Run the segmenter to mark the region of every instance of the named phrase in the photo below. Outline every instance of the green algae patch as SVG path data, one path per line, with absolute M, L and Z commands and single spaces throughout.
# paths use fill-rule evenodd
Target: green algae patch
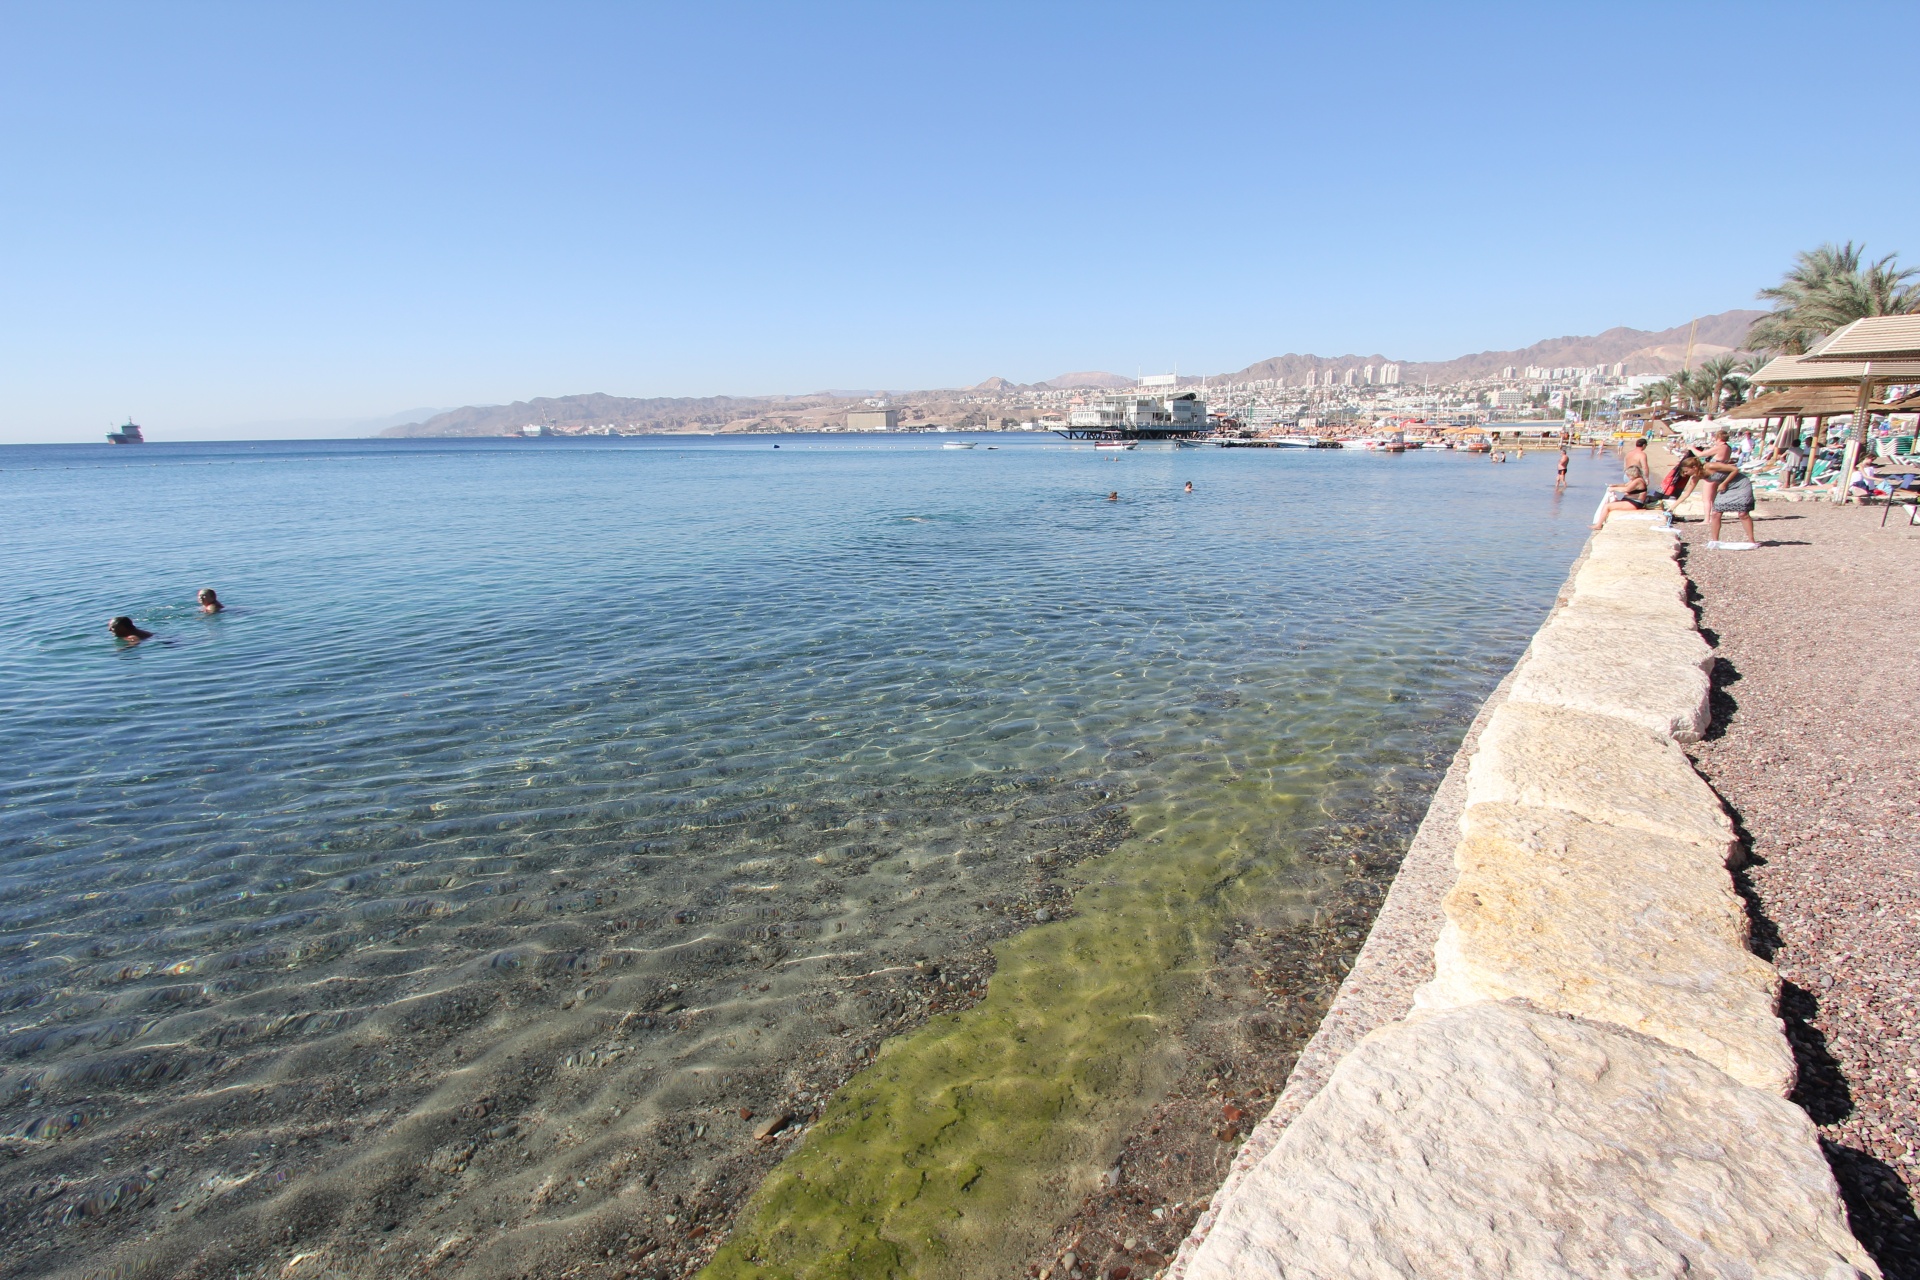
M 1026 931 L 995 946 L 997 969 L 983 1001 L 965 1012 L 941 1015 L 887 1045 L 874 1065 L 847 1082 L 796 1150 L 770 1173 L 743 1211 L 734 1233 L 702 1273 L 704 1278 L 929 1277 L 1003 1273 L 1076 1205 L 1130 1127 L 1157 1102 L 1172 1063 L 1177 1023 L 1213 942 L 1260 863 L 1215 815 L 1215 821 L 1164 826 L 1153 840 L 1137 837 L 1081 869 L 1075 916 Z M 1272 821 L 1274 797 L 1260 797 Z

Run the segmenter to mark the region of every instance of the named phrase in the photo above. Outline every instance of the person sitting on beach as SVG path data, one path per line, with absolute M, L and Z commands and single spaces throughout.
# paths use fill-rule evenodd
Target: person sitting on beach
M 1597 513 L 1599 520 L 1590 527 L 1596 531 L 1602 529 L 1611 513 L 1622 511 L 1642 511 L 1657 507 L 1668 495 L 1650 490 L 1643 474 L 1633 471 L 1625 486 L 1608 486 L 1608 501 L 1604 502 Z M 1683 496 L 1704 473 L 1702 461 L 1688 453 L 1675 469 L 1678 481 L 1682 486 L 1677 496 Z
M 1862 462 L 1849 487 L 1850 495 L 1863 503 L 1882 494 L 1877 466 L 1879 459 L 1870 457 Z
M 224 610 L 224 606 L 219 600 L 215 591 L 210 588 L 201 588 L 197 594 L 197 600 L 202 612 L 206 614 L 214 614 Z
M 154 634 L 136 626 L 130 617 L 122 615 L 110 619 L 108 629 L 113 636 L 127 646 L 137 645 Z
M 1755 497 L 1751 479 L 1732 461 L 1709 460 L 1703 464 L 1708 476 L 1717 481 L 1717 491 L 1708 511 L 1709 549 L 1751 549 L 1758 545 L 1752 518 Z M 1733 514 L 1737 516 L 1746 535 L 1745 544 L 1721 544 L 1720 528 L 1723 514 Z
M 1797 421 L 1782 428 L 1775 442 L 1770 458 L 1778 458 L 1783 466 L 1782 487 L 1792 487 L 1797 481 L 1802 464 L 1805 460 L 1800 426 Z

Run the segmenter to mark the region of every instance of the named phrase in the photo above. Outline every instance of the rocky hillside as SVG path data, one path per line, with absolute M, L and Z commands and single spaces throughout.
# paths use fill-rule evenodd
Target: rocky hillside
M 1618 326 L 1595 336 L 1552 338 L 1519 350 L 1483 352 L 1443 362 L 1403 362 L 1402 382 L 1431 381 L 1436 383 L 1466 378 L 1496 376 L 1507 366 L 1522 368 L 1531 365 L 1550 367 L 1624 363 L 1629 374 L 1657 374 L 1671 372 L 1686 359 L 1690 324 L 1682 324 L 1663 331 L 1646 331 Z M 1696 364 L 1706 356 L 1737 349 L 1752 325 L 1765 311 L 1742 309 L 1701 317 L 1693 334 L 1693 358 Z

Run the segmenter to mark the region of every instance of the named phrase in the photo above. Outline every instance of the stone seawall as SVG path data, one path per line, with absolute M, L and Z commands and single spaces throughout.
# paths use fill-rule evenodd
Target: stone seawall
M 1705 732 L 1712 652 L 1695 627 L 1673 535 L 1647 517 L 1615 516 L 1590 542 L 1553 614 L 1473 725 L 1413 844 L 1363 951 L 1269 1117 L 1254 1132 L 1169 1273 L 1176 1280 L 1332 1277 L 1878 1277 L 1876 1265 L 1853 1237 L 1809 1118 L 1788 1100 L 1795 1065 L 1775 1010 L 1779 979 L 1748 947 L 1748 919 L 1728 873 L 1741 851 L 1731 821 L 1679 746 Z

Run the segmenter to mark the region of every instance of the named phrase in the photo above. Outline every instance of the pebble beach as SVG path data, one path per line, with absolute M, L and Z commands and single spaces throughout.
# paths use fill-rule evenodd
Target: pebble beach
M 1920 808 L 1913 781 L 1920 775 L 1920 677 L 1910 657 L 1920 529 L 1907 527 L 1900 509 L 1881 527 L 1881 510 L 1813 503 L 1764 503 L 1756 513 L 1761 547 L 1749 553 L 1707 550 L 1704 524 L 1685 525 L 1685 569 L 1696 590 L 1701 628 L 1717 647 L 1712 728 L 1691 753 L 1748 837 L 1752 857 L 1739 879 L 1754 923 L 1754 948 L 1777 966 L 1785 984 L 1781 1010 L 1797 1060 L 1800 1081 L 1792 1098 L 1810 1113 L 1846 1200 L 1853 1230 L 1892 1280 L 1920 1277 L 1920 1223 L 1916 1223 L 1912 1188 L 1920 1176 L 1920 864 L 1914 851 Z

